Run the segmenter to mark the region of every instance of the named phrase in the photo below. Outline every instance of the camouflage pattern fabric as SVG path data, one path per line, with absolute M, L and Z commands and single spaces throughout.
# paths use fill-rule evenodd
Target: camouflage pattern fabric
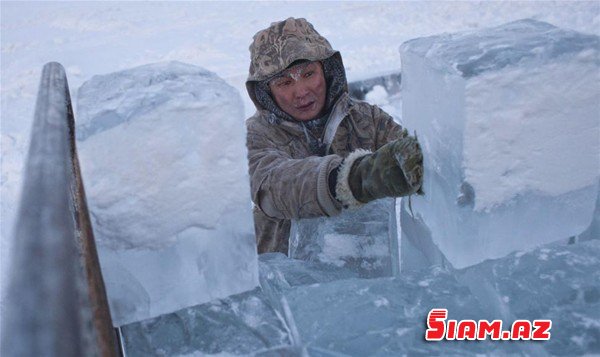
M 316 61 L 331 57 L 335 53 L 328 41 L 318 33 L 306 19 L 289 18 L 281 22 L 272 23 L 270 27 L 257 33 L 254 37 L 250 47 L 251 59 L 248 81 L 260 81 L 268 79 L 289 66 L 297 60 L 303 60 Z
M 422 170 L 423 158 L 421 150 L 415 137 L 409 136 L 406 130 L 402 130 L 400 138 L 385 145 L 373 153 L 363 156 L 356 160 L 347 178 L 354 196 L 358 201 L 365 203 L 385 197 L 395 197 L 413 194 L 421 187 L 423 174 Z

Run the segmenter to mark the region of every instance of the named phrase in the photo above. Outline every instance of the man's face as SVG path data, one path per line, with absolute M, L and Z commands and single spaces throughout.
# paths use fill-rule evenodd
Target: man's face
M 302 121 L 312 120 L 319 116 L 325 106 L 326 94 L 326 83 L 323 72 L 322 66 L 320 62 L 310 62 L 297 65 L 284 71 L 282 75 L 269 81 L 269 87 L 278 106 L 285 112 L 297 120 Z

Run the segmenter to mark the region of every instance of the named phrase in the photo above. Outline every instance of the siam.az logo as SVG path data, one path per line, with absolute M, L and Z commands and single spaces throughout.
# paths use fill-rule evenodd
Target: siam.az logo
M 427 321 L 427 328 L 425 338 L 428 341 L 455 340 L 486 340 L 489 336 L 491 340 L 550 340 L 550 331 L 552 324 L 551 320 L 519 320 L 513 322 L 510 330 L 502 331 L 502 320 L 494 320 L 490 322 L 486 320 L 463 320 L 459 321 L 455 320 L 447 320 L 448 314 L 447 309 L 436 308 L 431 310 L 428 314 Z

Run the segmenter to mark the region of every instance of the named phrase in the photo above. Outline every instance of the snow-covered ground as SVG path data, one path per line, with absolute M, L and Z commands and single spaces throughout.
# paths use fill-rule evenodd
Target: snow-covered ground
M 27 149 L 41 67 L 49 61 L 58 61 L 65 66 L 70 83 L 72 98 L 76 99 L 77 89 L 94 75 L 108 73 L 150 63 L 174 60 L 201 66 L 219 75 L 241 92 L 247 116 L 254 111 L 243 87 L 249 63 L 248 46 L 254 33 L 274 22 L 291 16 L 307 18 L 342 53 L 350 81 L 399 70 L 401 65 L 397 47 L 403 42 L 416 37 L 492 26 L 523 18 L 545 21 L 560 27 L 600 35 L 600 2 L 568 1 L 532 2 L 442 2 L 354 3 L 334 2 L 278 3 L 268 2 L 218 3 L 192 2 L 188 3 L 96 2 L 65 3 L 53 2 L 1 2 L 1 9 L 1 177 L 1 195 L 0 286 L 4 287 L 8 273 L 12 233 L 20 189 L 23 160 Z

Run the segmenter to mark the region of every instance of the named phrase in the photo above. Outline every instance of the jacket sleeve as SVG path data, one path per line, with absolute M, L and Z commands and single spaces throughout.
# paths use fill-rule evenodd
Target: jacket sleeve
M 304 218 L 323 216 L 330 216 L 339 214 L 341 210 L 341 205 L 330 193 L 328 183 L 329 173 L 338 167 L 342 161 L 342 157 L 335 155 L 330 155 L 322 157 L 314 156 L 301 159 L 294 159 L 285 151 L 280 148 L 262 133 L 255 131 L 248 127 L 247 138 L 248 158 L 252 200 L 268 217 L 283 219 Z
M 375 149 L 378 149 L 389 142 L 393 141 L 402 137 L 403 129 L 401 125 L 395 122 L 391 116 L 377 106 L 372 106 L 372 112 L 375 129 Z

